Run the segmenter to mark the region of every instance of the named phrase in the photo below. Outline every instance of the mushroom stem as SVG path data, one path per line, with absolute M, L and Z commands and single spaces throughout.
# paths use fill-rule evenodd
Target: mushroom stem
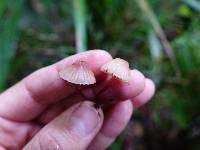
M 104 85 L 102 89 L 101 88 L 99 92 L 98 90 L 98 92 L 95 96 L 95 98 L 99 96 L 101 93 L 107 89 L 109 84 L 112 84 L 112 79 L 114 78 L 112 78 L 108 81 L 106 81 L 108 82 Z
M 95 96 L 95 98 L 94 98 L 96 103 L 100 105 L 102 107 L 107 104 L 107 101 L 105 104 L 102 100 L 98 99 L 98 96 L 100 96 L 102 92 L 103 93 L 107 88 L 108 90 L 109 85 L 112 85 L 113 79 L 113 77 L 107 81 L 106 82 L 106 83 L 98 92 Z M 111 103 L 109 102 L 108 102 L 109 105 Z

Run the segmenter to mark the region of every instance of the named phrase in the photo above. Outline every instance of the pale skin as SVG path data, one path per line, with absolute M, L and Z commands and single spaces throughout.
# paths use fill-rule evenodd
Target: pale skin
M 75 60 L 81 60 L 86 61 L 94 73 L 97 80 L 96 86 L 89 86 L 81 91 L 86 94 L 93 97 L 102 86 L 101 81 L 106 77 L 100 70 L 101 66 L 112 58 L 107 52 L 99 50 L 93 50 L 68 57 L 54 64 L 38 70 L 22 80 L 18 83 L 4 92 L 0 94 L 0 150 L 18 150 L 22 149 L 27 150 L 82 150 L 86 149 L 93 150 L 103 150 L 107 148 L 125 128 L 130 119 L 134 109 L 139 108 L 150 100 L 154 94 L 155 90 L 154 83 L 140 72 L 136 70 L 131 70 L 131 79 L 129 84 L 121 83 L 116 83 L 109 86 L 108 90 L 99 95 L 99 98 L 105 101 L 111 99 L 120 101 L 115 104 L 106 108 L 106 110 L 102 110 L 102 108 L 95 108 L 93 102 L 87 100 L 80 96 L 72 85 L 59 77 L 58 72 Z

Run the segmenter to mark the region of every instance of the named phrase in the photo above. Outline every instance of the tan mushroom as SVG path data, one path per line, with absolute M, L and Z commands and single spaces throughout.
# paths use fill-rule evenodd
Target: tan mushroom
M 117 59 L 114 59 L 108 62 L 101 67 L 101 71 L 106 72 L 104 73 L 110 74 L 115 77 L 125 82 L 128 82 L 130 77 L 130 73 L 129 64 L 128 62 L 120 58 L 115 58 Z
M 60 77 L 65 80 L 71 83 L 81 85 L 88 85 L 96 83 L 96 80 L 94 74 L 91 69 L 90 69 L 85 61 L 81 61 L 79 60 L 77 61 L 71 65 L 68 66 L 64 69 L 59 72 Z

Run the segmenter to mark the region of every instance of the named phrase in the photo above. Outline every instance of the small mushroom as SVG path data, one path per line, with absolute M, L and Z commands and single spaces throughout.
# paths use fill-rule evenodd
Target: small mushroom
M 85 61 L 81 61 L 79 60 L 73 63 L 73 64 L 68 66 L 64 69 L 59 72 L 60 77 L 65 80 L 71 83 L 81 85 L 88 85 L 96 83 L 96 80 L 94 74 L 91 69 L 90 69 Z
M 125 82 L 128 82 L 130 77 L 130 73 L 129 64 L 128 62 L 122 59 L 118 58 L 117 58 L 115 59 L 114 59 L 108 62 L 101 67 L 101 71 L 105 72 L 106 73 L 110 74 L 115 77 Z
M 111 79 L 109 79 L 97 93 L 96 96 L 96 102 L 100 105 L 102 106 L 112 104 L 116 102 L 115 100 L 111 98 L 111 99 L 102 100 L 102 98 L 99 98 L 99 97 L 109 90 L 109 85 L 113 86 L 111 85 L 115 84 L 116 78 L 119 79 L 120 83 L 122 81 L 128 83 L 131 75 L 130 71 L 129 64 L 128 62 L 122 59 L 118 58 L 116 58 L 104 64 L 100 69 L 101 71 L 106 73 L 110 75 L 111 75 Z

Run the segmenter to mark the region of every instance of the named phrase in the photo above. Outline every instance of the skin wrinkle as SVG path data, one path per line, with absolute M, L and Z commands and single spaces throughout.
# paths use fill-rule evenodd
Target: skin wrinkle
M 51 81 L 50 85 L 52 86 L 48 88 L 51 88 L 49 89 L 44 89 L 47 91 L 51 90 L 52 87 L 56 87 L 56 86 L 58 83 L 59 82 L 65 86 L 66 82 L 65 84 L 65 80 L 64 82 L 59 76 L 57 68 L 56 69 L 55 65 L 50 65 L 52 66 L 48 66 L 42 69 L 47 69 L 47 68 L 56 76 L 57 80 L 53 80 L 53 82 Z M 34 98 L 34 102 L 35 101 L 38 103 L 44 105 L 42 104 L 46 104 L 47 103 L 42 100 L 44 99 L 41 99 L 41 97 L 34 93 L 34 91 L 29 87 L 30 81 L 29 82 L 27 81 L 25 85 L 26 85 L 26 87 L 28 90 L 30 94 Z M 68 85 L 67 83 L 67 86 L 70 86 L 68 89 L 72 89 L 72 88 L 69 83 Z M 49 99 L 48 102 L 47 104 L 49 104 Z M 61 96 L 60 98 L 62 98 Z M 51 101 L 50 102 L 51 104 Z
M 28 132 L 25 136 L 25 139 L 23 145 L 20 147 L 22 147 L 28 143 L 32 138 L 34 135 L 35 134 L 36 134 L 41 127 L 39 128 L 38 126 L 38 128 L 32 131 L 31 130 L 29 131 Z
M 76 103 L 81 102 L 76 100 L 78 96 L 78 99 L 81 99 L 81 96 L 76 94 L 75 94 L 71 96 L 68 97 L 70 98 L 67 98 L 67 97 L 60 101 L 59 104 L 55 104 L 58 105 L 60 107 L 62 107 L 59 114 L 63 113 L 62 112 L 70 107 Z M 58 114 L 56 114 L 52 116 L 46 120 L 45 115 L 49 114 L 50 113 L 52 112 L 50 111 L 54 111 L 53 108 L 55 106 L 51 105 L 45 110 L 44 111 L 38 118 L 38 121 L 42 123 L 43 124 L 45 124 L 49 122 L 55 118 Z M 76 97 L 76 99 L 73 98 Z
M 31 130 L 28 136 L 28 141 L 27 139 L 26 144 L 28 143 L 30 139 L 31 139 L 40 131 L 43 126 L 44 128 L 44 125 L 40 123 L 35 124 L 37 123 L 33 121 L 32 120 L 33 123 L 31 124 L 35 125 L 33 128 L 32 132 Z
M 15 131 L 14 133 L 13 129 L 9 128 L 9 127 L 4 125 L 3 127 L 1 124 L 0 129 L 0 137 L 3 137 L 3 135 L 7 134 L 9 135 L 5 136 L 6 137 L 3 139 L 4 138 L 0 139 L 0 146 L 1 145 L 7 149 L 8 149 L 8 148 L 7 144 L 6 146 L 7 142 L 5 143 L 6 142 L 2 141 L 1 140 L 5 140 L 5 138 L 8 139 L 9 139 L 10 142 L 10 137 L 11 135 L 15 136 Z M 0 119 L 2 125 L 3 123 L 5 120 L 1 118 Z M 10 144 L 10 148 L 12 146 L 13 148 L 13 142 L 11 146 Z M 5 125 L 6 123 L 7 122 L 4 123 Z M 14 147 L 16 147 L 15 145 Z
M 43 107 L 43 109 L 47 107 L 49 103 L 53 103 L 54 102 L 50 102 L 46 103 L 43 101 L 42 100 L 39 96 L 35 95 L 31 89 L 30 89 L 28 84 L 25 79 L 23 83 L 22 81 L 24 88 L 27 92 L 30 97 L 30 98 L 34 104 L 35 104 L 39 106 Z M 55 68 L 56 70 L 56 67 L 52 67 Z M 68 94 L 67 98 L 69 96 Z
M 50 65 L 52 66 L 48 66 L 42 69 L 48 69 L 46 70 L 50 72 L 48 73 L 52 73 L 52 75 L 57 79 L 55 79 L 49 83 L 49 85 L 50 85 L 52 86 L 49 86 L 49 90 L 47 86 L 47 89 L 40 89 L 42 90 L 52 92 L 50 91 L 54 92 L 52 87 L 55 87 L 57 89 L 59 88 L 61 88 L 61 91 L 66 92 L 67 92 L 67 95 L 65 95 L 58 90 L 57 92 L 60 92 L 56 97 L 59 97 L 56 99 L 59 99 L 56 101 L 59 101 L 60 98 L 61 99 L 70 95 L 74 92 L 74 89 L 71 83 L 67 83 L 66 85 L 66 82 L 64 80 L 59 77 L 59 73 L 57 68 L 56 65 Z M 44 104 L 48 104 L 53 102 L 54 104 L 54 99 L 55 95 L 54 97 L 55 94 L 50 97 L 49 96 L 49 100 L 47 100 L 47 103 L 39 96 L 34 93 L 35 91 L 29 87 L 29 84 L 31 83 L 27 83 L 27 86 L 30 92 L 38 103 Z M 44 92 L 47 97 L 48 97 L 48 93 L 46 93 Z M 62 89 L 61 87 L 66 87 L 66 89 Z M 59 84 L 59 87 L 57 88 L 57 87 Z
M 17 122 L 8 120 L 1 117 L 0 120 L 1 121 L 0 128 L 0 135 L 5 135 L 5 138 L 11 142 L 8 142 L 13 144 L 11 145 L 6 145 L 9 144 L 2 141 L 0 141 L 1 144 L 0 145 L 7 149 L 16 150 L 20 150 L 22 146 L 26 144 L 32 137 L 35 130 L 37 130 L 39 129 L 35 126 L 31 124 L 27 124 L 22 122 Z M 17 137 L 17 140 L 15 140 L 15 137 Z M 22 139 L 18 138 L 21 137 L 22 137 Z M 14 129 L 17 128 L 18 130 Z
M 37 105 L 43 105 L 41 102 L 40 98 L 34 94 L 33 93 L 31 89 L 29 87 L 26 81 L 24 80 L 25 81 L 21 83 L 25 83 L 22 85 L 24 85 L 24 89 L 27 91 L 29 96 L 30 96 L 32 101 Z
M 60 141 L 58 141 L 58 139 L 54 135 L 52 135 L 52 133 L 50 132 L 47 133 L 48 136 L 50 137 L 50 139 L 53 139 L 51 141 L 54 141 L 52 143 L 51 146 L 55 146 L 55 150 L 64 150 L 62 145 L 62 147 Z M 40 143 L 41 144 L 44 145 L 44 146 L 41 147 L 44 147 L 45 146 L 46 147 L 46 145 L 44 145 L 44 144 Z M 41 142 L 43 139 L 42 140 L 39 140 Z M 43 149 L 46 150 L 46 148 Z M 51 147 L 52 149 L 53 147 Z M 54 149 L 53 150 L 54 150 Z
M 73 112 L 74 112 L 79 108 L 80 108 L 82 104 L 80 102 L 78 105 L 74 106 L 74 108 L 69 112 L 67 120 L 65 122 L 66 127 L 61 129 L 64 131 L 62 132 L 61 132 L 60 136 L 62 133 L 62 137 L 67 137 L 64 139 L 68 139 L 68 143 L 70 139 L 70 143 L 71 141 L 73 145 L 77 142 L 77 143 L 79 142 L 75 139 L 79 139 L 74 137 L 76 136 L 71 136 L 74 134 L 70 132 L 67 125 L 68 120 L 70 119 L 69 116 L 72 116 Z M 76 141 L 75 143 L 73 142 Z
M 66 99 L 61 100 L 59 103 L 54 104 L 56 105 L 51 105 L 49 106 L 44 110 L 40 116 L 39 115 L 37 121 L 38 121 L 43 124 L 44 124 L 44 125 L 50 121 L 56 116 L 60 114 L 66 109 L 67 109 L 65 106 L 63 101 Z
M 68 145 L 73 145 L 73 149 L 76 150 L 77 150 L 79 145 L 76 144 L 81 142 L 79 140 L 81 139 L 77 137 L 80 135 L 73 133 L 75 132 L 69 132 L 71 131 L 65 128 L 64 132 L 63 132 L 59 135 L 66 138 L 64 139 L 67 139 Z M 71 148 L 72 150 L 72 147 Z

